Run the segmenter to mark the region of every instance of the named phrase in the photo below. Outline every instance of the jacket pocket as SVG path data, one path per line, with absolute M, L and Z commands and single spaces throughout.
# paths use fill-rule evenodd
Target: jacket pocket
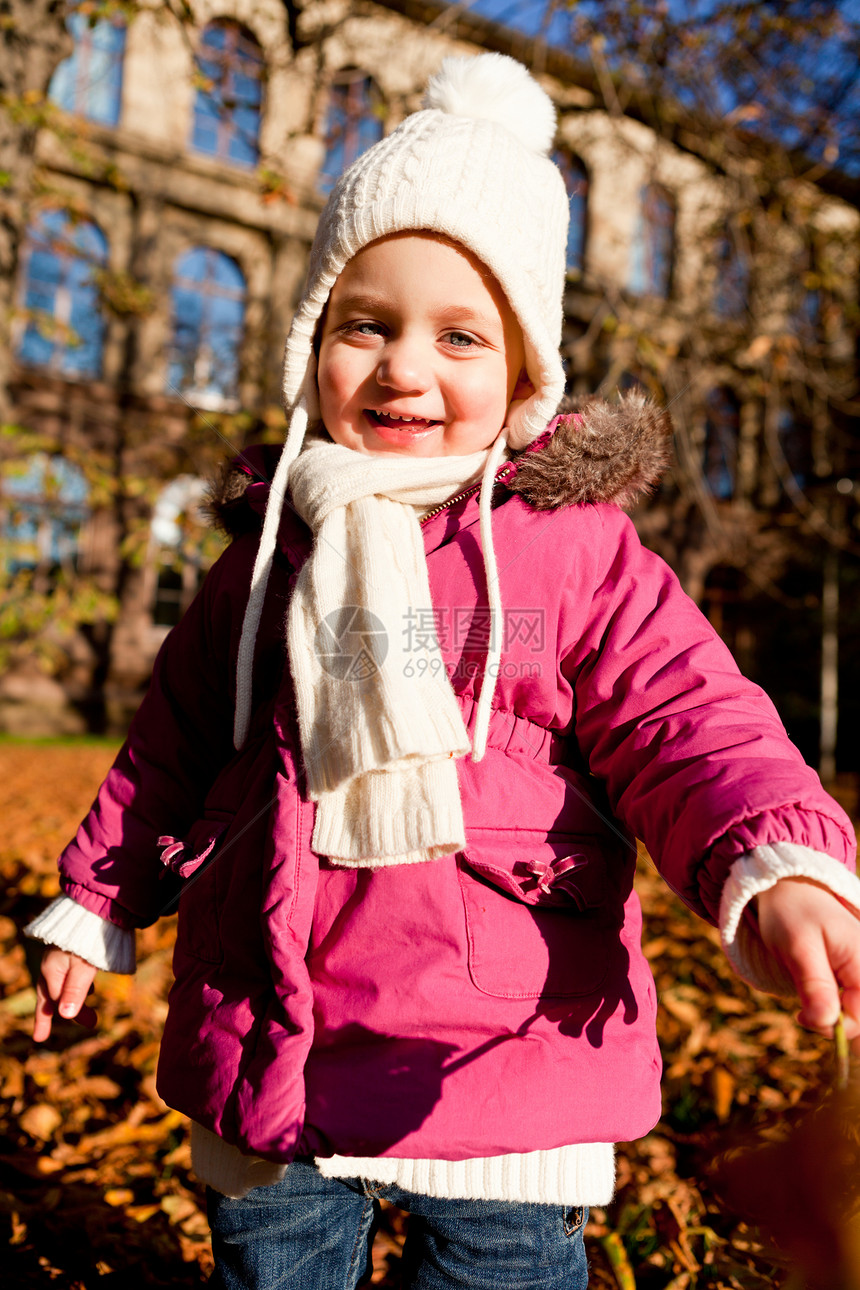
M 165 838 L 158 840 L 164 847 L 161 859 L 185 881 L 179 901 L 177 939 L 182 949 L 193 956 L 208 962 L 221 962 L 222 950 L 219 926 L 220 918 L 219 892 L 223 889 L 223 876 L 219 879 L 219 868 L 223 862 L 219 854 L 224 837 L 233 817 L 227 814 L 213 815 L 197 820 L 183 841 Z
M 495 997 L 528 999 L 581 997 L 598 991 L 607 972 L 612 923 L 604 862 L 591 840 L 585 843 L 567 835 L 488 830 L 484 836 L 478 832 L 458 858 L 460 884 L 465 908 L 470 978 L 478 990 Z

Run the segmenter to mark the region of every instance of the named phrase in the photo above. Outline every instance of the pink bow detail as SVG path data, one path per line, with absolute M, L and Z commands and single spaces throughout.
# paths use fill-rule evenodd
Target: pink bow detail
M 552 894 L 552 889 L 560 889 L 575 897 L 579 896 L 578 885 L 571 880 L 573 872 L 588 862 L 583 856 L 567 856 L 555 859 L 551 862 L 535 861 L 528 865 L 528 871 L 536 878 L 538 889 L 547 895 Z
M 169 835 L 165 835 L 158 838 L 158 845 L 164 848 L 160 857 L 162 863 L 181 878 L 186 879 L 197 870 L 212 849 L 214 840 L 205 851 L 185 860 L 181 859 L 187 850 L 183 841 Z
M 157 845 L 163 848 L 160 859 L 163 864 L 172 868 L 175 866 L 172 863 L 175 858 L 183 853 L 185 846 L 183 841 L 169 835 L 161 835 L 157 841 Z
M 197 870 L 210 855 L 227 827 L 226 823 L 214 825 L 206 840 L 206 845 L 200 849 L 192 849 L 191 857 L 187 859 L 182 858 L 186 853 L 186 842 L 169 835 L 163 835 L 158 838 L 158 845 L 163 848 L 160 858 L 162 863 L 184 880 Z

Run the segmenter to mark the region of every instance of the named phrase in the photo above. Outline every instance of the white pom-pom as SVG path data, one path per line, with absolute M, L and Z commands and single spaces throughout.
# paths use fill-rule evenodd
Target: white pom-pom
M 493 52 L 473 57 L 450 57 L 445 59 L 436 75 L 429 80 L 423 106 L 451 114 L 496 122 L 510 131 L 531 151 L 546 155 L 552 146 L 556 127 L 556 113 L 554 104 L 521 63 L 505 55 Z

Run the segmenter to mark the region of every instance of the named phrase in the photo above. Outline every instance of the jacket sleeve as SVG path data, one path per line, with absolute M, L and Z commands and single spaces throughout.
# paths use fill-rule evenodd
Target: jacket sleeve
M 127 738 L 79 830 L 59 860 L 62 891 L 86 909 L 125 929 L 153 922 L 176 891 L 160 859 L 159 836 L 182 838 L 200 813 L 208 790 L 220 769 L 233 757 L 232 724 L 235 681 L 232 671 L 256 546 L 256 536 L 239 538 L 215 564 L 179 625 L 170 633 L 156 658 L 150 688 L 132 723 Z
M 575 690 L 575 734 L 592 773 L 604 779 L 614 813 L 645 845 L 667 882 L 690 906 L 713 923 L 717 920 L 723 886 L 734 860 L 765 844 L 789 842 L 809 847 L 852 867 L 856 844 L 850 822 L 787 737 L 773 704 L 761 689 L 742 676 L 731 655 L 664 562 L 642 546 L 631 522 L 612 506 L 591 508 L 591 519 L 604 529 L 592 567 L 590 612 L 562 659 L 562 670 Z

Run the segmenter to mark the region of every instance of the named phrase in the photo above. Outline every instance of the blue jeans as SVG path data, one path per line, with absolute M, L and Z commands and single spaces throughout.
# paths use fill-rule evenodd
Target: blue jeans
M 402 1286 L 418 1290 L 586 1290 L 588 1279 L 583 1233 L 588 1209 L 501 1201 L 436 1199 L 361 1178 L 325 1179 L 310 1161 L 298 1160 L 290 1164 L 282 1183 L 253 1189 L 243 1200 L 232 1200 L 209 1190 L 208 1208 L 216 1266 L 210 1286 L 228 1290 L 352 1290 L 370 1278 L 373 1235 L 378 1224 L 381 1197 L 411 1214 L 402 1262 Z

